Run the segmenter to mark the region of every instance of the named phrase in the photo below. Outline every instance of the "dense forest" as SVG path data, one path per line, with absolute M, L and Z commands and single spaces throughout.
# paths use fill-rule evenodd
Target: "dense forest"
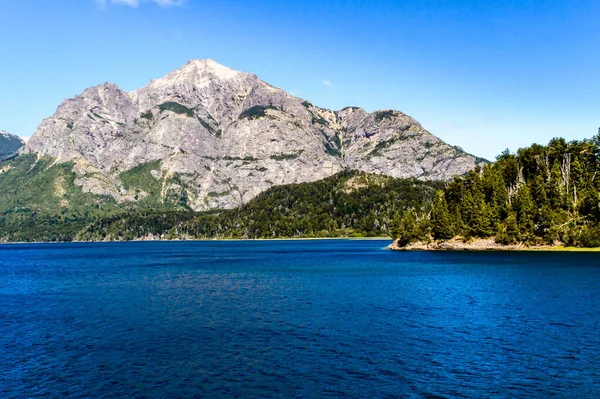
M 159 236 L 167 238 L 248 238 L 345 237 L 391 236 L 397 234 L 394 230 L 395 223 L 407 209 L 428 209 L 436 191 L 442 187 L 442 183 L 426 182 L 410 179 L 406 180 L 352 171 L 346 171 L 316 182 L 278 186 L 271 188 L 241 207 L 231 210 L 196 213 L 187 212 L 129 213 L 101 219 L 89 225 L 77 238 L 88 240 L 117 239 L 130 239 L 138 237 Z
M 436 195 L 431 209 L 420 212 L 410 211 L 403 215 L 398 224 L 398 244 L 404 245 L 417 241 L 445 240 L 458 236 L 463 239 L 495 237 L 497 243 L 506 245 L 520 243 L 536 245 L 558 243 L 570 246 L 595 247 L 600 245 L 600 136 L 588 140 L 567 142 L 563 139 L 554 139 L 546 146 L 536 144 L 512 154 L 505 150 L 494 163 L 472 171 L 462 177 L 457 177 Z
M 13 241 L 129 240 L 143 238 L 249 238 L 342 237 L 396 236 L 396 222 L 407 209 L 425 210 L 430 208 L 435 193 L 443 187 L 443 183 L 396 179 L 384 176 L 353 171 L 345 171 L 316 182 L 278 186 L 269 189 L 238 209 L 195 212 L 146 204 L 135 209 L 121 208 L 112 202 L 82 202 L 75 194 L 78 187 L 65 184 L 71 206 L 62 208 L 53 203 L 25 201 L 25 197 L 44 198 L 42 190 L 51 190 L 57 179 L 63 179 L 60 174 L 43 177 L 36 185 L 27 181 L 14 180 L 16 193 L 7 197 L 0 218 L 0 240 Z M 24 174 L 35 165 L 21 161 Z M 21 205 L 13 198 L 22 198 Z M 53 214 L 52 208 L 61 210 Z M 39 167 L 47 168 L 46 164 Z

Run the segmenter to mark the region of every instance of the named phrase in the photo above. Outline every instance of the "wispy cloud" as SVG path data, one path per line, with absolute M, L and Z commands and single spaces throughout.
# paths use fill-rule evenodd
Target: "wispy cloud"
M 322 83 L 322 85 L 328 87 L 332 86 L 332 82 L 328 80 L 323 80 Z
M 119 4 L 126 5 L 132 7 L 137 7 L 142 3 L 147 2 L 154 3 L 158 5 L 167 7 L 172 6 L 179 6 L 183 4 L 187 0 L 95 0 L 97 5 L 102 8 L 106 7 L 106 5 L 111 4 Z

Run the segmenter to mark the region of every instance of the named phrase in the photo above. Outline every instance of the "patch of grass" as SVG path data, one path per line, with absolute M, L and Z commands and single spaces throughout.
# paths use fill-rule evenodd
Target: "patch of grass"
M 250 156 L 242 157 L 236 157 L 226 156 L 221 158 L 223 160 L 242 161 L 250 161 L 250 162 L 254 161 L 258 161 L 259 159 Z
M 195 112 L 191 109 L 179 103 L 175 102 L 166 102 L 164 103 L 163 103 L 158 106 L 161 112 L 162 111 L 170 111 L 179 114 L 185 115 L 189 117 L 193 117 Z
M 214 129 L 209 123 L 202 119 L 202 118 L 199 117 L 197 118 L 201 125 L 206 129 L 213 135 L 218 138 L 220 138 L 222 134 L 222 130 L 220 129 Z
M 381 151 L 396 142 L 401 140 L 402 138 L 399 136 L 395 136 L 390 139 L 385 141 L 381 141 L 377 143 L 371 152 L 370 156 L 377 156 L 381 155 Z
M 319 124 L 324 126 L 328 126 L 328 123 L 326 119 L 325 119 L 321 116 L 315 114 L 311 111 L 309 111 L 311 115 L 311 123 L 314 124 Z
M 259 105 L 251 107 L 245 110 L 240 114 L 238 118 L 239 120 L 246 119 L 252 120 L 254 119 L 258 119 L 267 115 L 266 112 L 268 110 L 277 110 L 279 109 L 271 105 L 266 106 Z
M 151 120 L 153 119 L 153 114 L 151 110 L 147 110 L 149 111 L 140 114 L 140 117 L 144 119 Z
M 168 181 L 169 185 L 173 183 L 176 187 L 175 189 L 171 189 L 166 191 L 165 199 L 165 203 L 174 205 L 176 210 L 182 210 L 191 211 L 189 204 L 189 198 L 188 191 L 184 188 L 188 185 L 183 179 L 183 175 L 178 173 L 174 173 Z
M 302 152 L 303 151 L 299 151 L 299 152 L 287 154 L 275 155 L 270 156 L 270 160 L 271 159 L 278 161 L 289 160 L 297 159 Z
M 154 177 L 151 173 L 152 170 L 160 170 L 160 162 L 159 160 L 141 164 L 120 174 L 119 178 L 127 190 L 140 191 L 144 191 L 153 196 L 160 196 L 162 186 L 162 182 Z
M 376 122 L 380 122 L 384 119 L 390 119 L 398 115 L 398 112 L 393 110 L 386 110 L 384 111 L 376 111 L 374 114 L 374 118 Z
M 322 130 L 321 132 L 325 139 L 324 143 L 326 152 L 328 154 L 336 157 L 340 157 L 342 155 L 341 151 L 342 147 L 342 144 L 340 139 L 338 135 L 335 135 L 331 140 Z
M 231 194 L 231 190 L 226 190 L 228 191 L 220 192 L 209 192 L 207 195 L 207 197 L 213 198 L 227 196 Z
M 137 204 L 131 205 L 139 209 L 167 211 L 182 210 L 188 210 L 188 202 L 187 193 L 184 188 L 186 184 L 181 179 L 180 174 L 175 174 L 166 179 L 158 179 L 151 175 L 151 170 L 161 170 L 160 161 L 157 160 L 142 164 L 119 174 L 119 178 L 125 188 L 138 200 Z M 168 188 L 173 185 L 182 189 L 175 190 Z M 145 198 L 140 195 L 142 192 L 146 194 Z
M 328 141 L 325 142 L 325 147 L 326 153 L 332 156 L 337 157 L 341 157 L 342 154 L 339 148 L 337 147 L 335 147 Z
M 97 118 L 102 120 L 106 120 L 106 119 L 92 110 L 90 110 L 90 113 L 96 117 Z

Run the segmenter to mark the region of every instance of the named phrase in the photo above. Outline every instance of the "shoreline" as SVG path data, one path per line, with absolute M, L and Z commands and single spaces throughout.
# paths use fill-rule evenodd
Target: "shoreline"
M 444 241 L 436 241 L 428 243 L 418 242 L 402 247 L 397 245 L 395 241 L 383 248 L 389 250 L 403 252 L 419 251 L 432 252 L 492 252 L 496 251 L 511 252 L 532 252 L 536 251 L 543 252 L 600 252 L 600 247 L 570 247 L 558 244 L 550 245 L 526 245 L 522 243 L 511 245 L 504 245 L 496 243 L 493 238 L 481 239 L 475 239 L 465 242 L 457 238 Z M 146 237 L 130 240 L 99 240 L 81 241 L 77 240 L 69 241 L 30 241 L 0 242 L 0 247 L 7 245 L 50 244 L 118 243 L 149 242 L 205 242 L 209 241 L 222 242 L 255 241 L 301 241 L 334 240 L 377 241 L 392 241 L 391 237 L 322 237 L 252 238 L 247 239 L 237 238 L 222 238 L 167 239 Z
M 582 247 L 570 247 L 558 244 L 535 245 L 517 244 L 505 245 L 496 243 L 494 238 L 480 239 L 475 239 L 465 242 L 456 238 L 450 240 L 427 243 L 420 242 L 412 243 L 404 247 L 398 246 L 395 241 L 387 247 L 391 251 L 421 251 L 442 252 L 446 251 L 459 252 L 483 252 L 494 251 L 531 252 L 536 251 L 559 252 L 600 252 L 600 247 L 592 247 L 588 248 Z
M 0 246 L 5 245 L 47 244 L 95 243 L 122 243 L 145 242 L 204 242 L 211 241 L 226 242 L 249 241 L 292 241 L 315 240 L 346 240 L 369 241 L 374 241 L 381 240 L 392 241 L 391 237 L 315 237 L 299 238 L 251 238 L 247 239 L 237 238 L 222 238 L 224 239 L 215 238 L 174 239 L 146 238 L 128 240 L 99 240 L 81 241 L 77 240 L 69 241 L 12 241 L 0 242 Z

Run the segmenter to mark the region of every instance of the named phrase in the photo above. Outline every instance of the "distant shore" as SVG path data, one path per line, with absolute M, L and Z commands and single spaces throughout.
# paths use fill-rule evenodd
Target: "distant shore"
M 385 240 L 389 241 L 393 239 L 389 237 L 306 237 L 284 238 L 207 238 L 178 238 L 174 239 L 154 238 L 150 238 L 138 238 L 130 240 L 93 240 L 87 241 L 83 240 L 63 241 L 0 241 L 0 245 L 29 244 L 55 244 L 78 243 L 112 243 L 135 242 L 194 242 L 217 241 L 227 242 L 230 241 L 291 241 L 314 240 L 357 240 L 361 241 L 378 240 Z
M 466 241 L 455 238 L 450 240 L 427 243 L 420 242 L 412 243 L 406 246 L 399 246 L 396 241 L 389 245 L 388 249 L 399 251 L 554 251 L 577 252 L 600 252 L 600 248 L 567 247 L 559 244 L 537 245 L 527 245 L 522 243 L 509 245 L 500 244 L 495 242 L 494 238 L 478 239 L 473 239 Z

